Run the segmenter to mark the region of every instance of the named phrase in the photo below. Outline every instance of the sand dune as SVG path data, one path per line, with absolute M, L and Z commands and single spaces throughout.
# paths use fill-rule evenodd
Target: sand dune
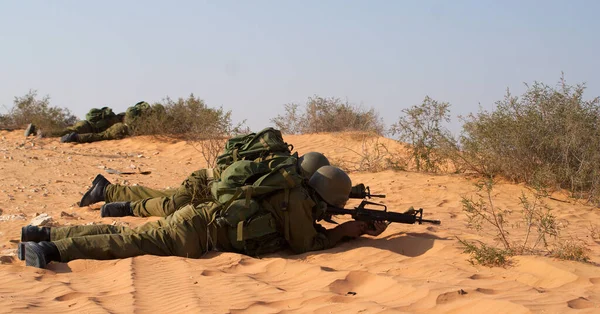
M 364 182 L 376 193 L 388 194 L 382 201 L 393 211 L 403 211 L 412 206 L 424 208 L 426 218 L 442 219 L 442 226 L 393 224 L 378 238 L 365 237 L 325 251 L 296 255 L 284 252 L 258 259 L 237 254 L 212 252 L 202 259 L 147 256 L 111 261 L 79 260 L 64 264 L 52 264 L 45 270 L 27 267 L 14 256 L 22 227 L 39 213 L 48 213 L 57 225 L 104 223 L 139 225 L 148 220 L 140 218 L 99 218 L 99 205 L 81 208 L 75 205 L 98 172 L 113 182 L 145 185 L 157 188 L 175 187 L 191 172 L 205 166 L 204 160 L 190 143 L 141 137 L 83 145 L 62 144 L 52 139 L 23 140 L 22 131 L 0 131 L 0 284 L 0 312 L 5 313 L 263 313 L 547 313 L 600 313 L 600 272 L 598 266 L 538 256 L 517 256 L 512 266 L 504 268 L 475 266 L 468 262 L 456 238 L 480 239 L 481 235 L 466 226 L 466 217 L 462 214 L 461 197 L 475 193 L 474 179 L 459 175 L 431 175 L 407 171 L 351 172 L 353 182 Z M 600 263 L 600 251 L 589 230 L 590 223 L 600 224 L 600 211 L 595 208 L 575 203 L 557 193 L 553 199 L 545 199 L 565 228 L 564 233 L 586 241 L 591 249 L 592 262 Z M 285 137 L 301 153 L 318 150 L 335 160 L 348 160 L 356 164 L 364 150 L 358 135 L 316 134 Z M 531 193 L 524 185 L 504 183 L 495 187 L 497 206 L 518 210 L 520 192 Z M 114 175 L 104 172 L 106 168 L 152 171 L 149 175 Z M 378 139 L 389 150 L 399 154 L 405 149 L 391 139 Z

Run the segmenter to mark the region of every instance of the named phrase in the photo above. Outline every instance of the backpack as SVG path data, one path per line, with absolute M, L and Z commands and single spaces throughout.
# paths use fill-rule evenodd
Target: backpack
M 132 106 L 128 107 L 125 114 L 126 118 L 131 121 L 141 116 L 147 111 L 148 111 L 152 108 L 151 107 L 147 102 L 143 101 L 141 101 Z
M 260 207 L 258 201 L 274 193 L 291 189 L 303 185 L 304 179 L 297 169 L 298 153 L 288 156 L 281 156 L 262 161 L 241 160 L 234 162 L 221 173 L 220 179 L 210 183 L 211 193 L 215 203 L 220 205 L 214 207 L 213 220 L 219 227 L 228 227 L 229 240 L 237 250 L 246 254 L 255 256 L 259 254 L 274 252 L 283 248 L 287 243 L 285 237 L 278 233 L 277 224 L 271 213 Z M 281 206 L 285 212 L 288 200 Z
M 86 115 L 86 120 L 92 123 L 95 123 L 102 120 L 116 116 L 115 115 L 115 114 L 110 107 L 103 107 L 99 109 L 97 108 L 92 108 Z
M 281 132 L 273 128 L 269 127 L 264 129 L 259 132 L 236 136 L 231 138 L 226 142 L 224 150 L 217 158 L 216 162 L 217 168 L 223 169 L 235 162 L 241 160 L 247 160 L 260 161 L 270 159 L 279 156 L 290 156 L 293 149 L 293 145 L 284 142 Z

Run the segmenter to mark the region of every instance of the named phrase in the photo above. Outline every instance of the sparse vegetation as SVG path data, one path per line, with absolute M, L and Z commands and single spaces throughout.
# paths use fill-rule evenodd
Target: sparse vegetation
M 361 131 L 371 132 L 379 135 L 383 135 L 385 128 L 382 119 L 374 109 L 365 110 L 359 106 L 352 105 L 337 98 L 324 98 L 316 95 L 309 98 L 304 107 L 294 103 L 285 105 L 285 115 L 279 115 L 270 121 L 285 134 L 304 134 L 326 132 Z
M 331 163 L 348 172 L 357 171 L 378 172 L 391 169 L 392 170 L 402 170 L 406 169 L 407 162 L 403 158 L 403 153 L 396 151 L 391 151 L 385 143 L 382 143 L 380 137 L 364 136 L 361 141 L 361 150 L 358 151 L 347 148 L 358 156 L 358 160 L 354 161 L 338 159 L 332 158 Z
M 463 159 L 468 160 L 471 169 L 488 176 L 500 175 L 516 182 L 524 182 L 534 186 L 538 185 L 553 188 L 565 188 L 572 192 L 574 197 L 581 198 L 600 204 L 600 130 L 600 98 L 584 99 L 584 85 L 571 86 L 561 77 L 558 89 L 536 82 L 532 86 L 527 85 L 527 91 L 520 97 L 514 97 L 508 90 L 505 99 L 496 103 L 496 108 L 491 112 L 481 111 L 477 114 L 471 114 L 465 120 L 461 142 Z
M 450 121 L 449 110 L 450 104 L 445 102 L 439 102 L 427 96 L 420 105 L 412 106 L 411 108 L 402 110 L 404 114 L 391 128 L 391 135 L 398 135 L 400 141 L 403 141 L 411 146 L 411 156 L 417 171 L 436 172 L 440 171 L 441 165 L 446 162 L 449 158 L 440 148 L 446 145 L 450 138 L 449 132 L 441 124 Z
M 564 241 L 560 236 L 560 228 L 550 208 L 542 202 L 543 190 L 537 190 L 534 199 L 530 200 L 524 193 L 520 197 L 522 220 L 514 224 L 510 222 L 511 211 L 495 206 L 492 195 L 493 181 L 489 179 L 477 184 L 478 189 L 476 201 L 471 198 L 462 197 L 463 210 L 467 216 L 469 227 L 487 236 L 491 235 L 495 242 L 499 242 L 503 247 L 499 248 L 480 241 L 478 244 L 461 239 L 458 239 L 464 247 L 464 252 L 472 256 L 471 261 L 485 266 L 500 266 L 507 265 L 511 256 L 524 254 L 547 255 L 559 258 L 580 261 L 589 261 L 588 251 L 583 243 L 576 241 Z M 514 228 L 524 234 L 523 238 L 517 239 L 510 234 Z
M 28 123 L 33 123 L 41 129 L 50 130 L 58 130 L 75 123 L 77 119 L 68 109 L 64 108 L 54 107 L 50 105 L 50 96 L 45 96 L 39 100 L 36 90 L 30 90 L 26 95 L 19 97 L 15 97 L 13 103 L 13 107 L 8 110 L 8 113 L 0 115 L 0 128 L 10 129 L 19 128 L 24 128 Z

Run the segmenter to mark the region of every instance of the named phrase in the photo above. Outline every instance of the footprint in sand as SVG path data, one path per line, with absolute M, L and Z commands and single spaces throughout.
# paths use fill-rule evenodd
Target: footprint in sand
M 498 291 L 494 290 L 495 289 L 481 288 L 477 288 L 474 290 L 483 294 L 489 295 L 493 295 L 498 294 Z
M 567 302 L 568 307 L 570 308 L 577 309 L 581 309 L 590 308 L 594 307 L 594 303 L 585 298 L 581 297 L 580 298 L 574 299 Z
M 53 300 L 64 302 L 65 301 L 69 301 L 80 298 L 87 298 L 87 294 L 79 292 L 73 291 L 57 297 Z

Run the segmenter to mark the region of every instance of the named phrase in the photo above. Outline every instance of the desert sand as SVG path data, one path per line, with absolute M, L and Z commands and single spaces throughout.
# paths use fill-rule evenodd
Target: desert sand
M 148 256 L 106 261 L 82 260 L 48 265 L 48 269 L 27 268 L 15 255 L 21 228 L 42 212 L 50 215 L 56 226 L 95 223 L 139 225 L 148 220 L 143 218 L 100 218 L 98 211 L 102 203 L 80 208 L 76 205 L 96 174 L 103 173 L 112 183 L 137 184 L 158 188 L 177 187 L 190 172 L 205 167 L 206 163 L 194 147 L 184 141 L 139 137 L 87 144 L 62 144 L 56 139 L 24 139 L 22 131 L 0 131 L 0 313 L 259 313 L 600 313 L 600 251 L 590 232 L 590 224 L 600 224 L 600 209 L 576 202 L 557 192 L 552 199 L 545 199 L 564 227 L 563 234 L 576 237 L 588 244 L 592 263 L 565 261 L 543 256 L 517 256 L 510 267 L 486 267 L 471 264 L 456 238 L 481 239 L 481 235 L 468 227 L 462 210 L 461 197 L 474 194 L 476 177 L 456 174 L 432 175 L 409 171 L 351 172 L 353 183 L 363 182 L 371 187 L 373 193 L 386 193 L 387 198 L 379 199 L 393 211 L 403 211 L 412 206 L 425 209 L 425 218 L 442 220 L 441 226 L 393 224 L 377 238 L 366 236 L 329 250 L 297 255 L 284 252 L 259 259 L 232 253 L 211 252 L 201 259 Z M 362 143 L 353 136 L 340 134 L 315 134 L 284 137 L 298 152 L 319 151 L 336 160 L 356 160 Z M 530 193 L 526 186 L 506 183 L 497 184 L 494 191 L 497 206 L 518 210 L 520 192 Z M 107 173 L 104 168 L 151 171 L 148 175 L 116 175 Z M 380 139 L 392 150 L 402 151 L 401 145 L 389 139 Z M 349 218 L 337 217 L 341 222 Z

